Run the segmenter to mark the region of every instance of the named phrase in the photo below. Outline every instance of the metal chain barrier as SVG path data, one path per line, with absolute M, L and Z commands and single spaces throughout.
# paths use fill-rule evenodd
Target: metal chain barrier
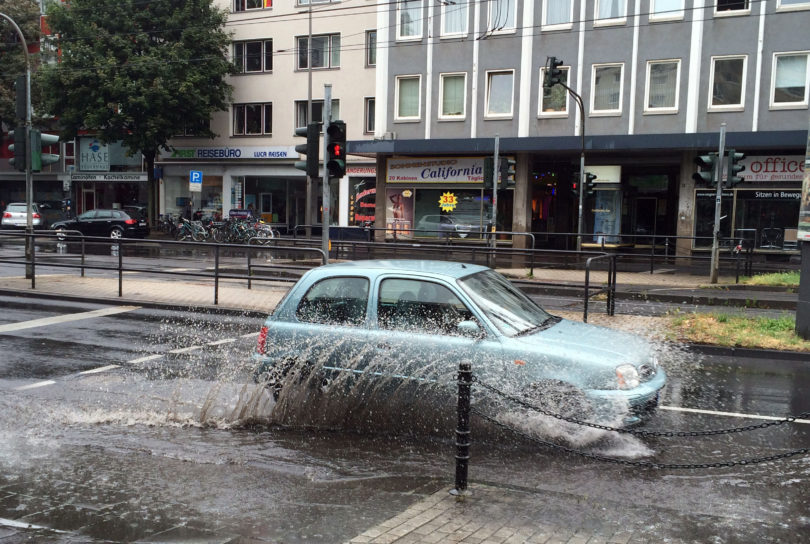
M 654 463 L 656 462 L 626 460 L 603 456 L 567 447 L 535 437 L 498 421 L 494 418 L 485 414 L 476 408 L 472 408 L 473 413 L 501 428 L 505 429 L 526 439 L 561 451 L 597 461 L 622 465 L 658 469 L 695 469 L 724 468 L 756 464 L 780 460 L 799 455 L 804 455 L 810 453 L 810 448 L 803 448 L 774 455 L 723 462 L 688 464 Z
M 555 413 L 534 405 L 522 399 L 510 395 L 491 385 L 474 378 L 475 383 L 509 401 L 536 412 L 559 420 L 582 426 L 608 431 L 633 435 L 643 437 L 695 437 L 723 435 L 763 429 L 793 422 L 797 419 L 804 419 L 810 416 L 810 412 L 804 412 L 796 416 L 788 416 L 782 419 L 744 426 L 740 427 L 699 431 L 656 431 L 626 428 L 619 428 L 581 420 Z

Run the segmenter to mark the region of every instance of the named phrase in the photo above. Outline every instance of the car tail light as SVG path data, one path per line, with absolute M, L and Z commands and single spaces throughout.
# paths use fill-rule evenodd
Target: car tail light
M 41 217 L 42 216 L 38 213 L 33 213 L 32 216 L 33 219 L 40 219 Z
M 268 330 L 267 326 L 263 326 L 260 331 L 258 336 L 257 345 L 257 352 L 263 356 L 266 352 L 266 342 L 267 338 Z
M 135 219 L 131 219 L 131 218 L 124 221 L 126 225 L 132 225 L 137 224 L 137 221 Z
M 11 213 L 9 212 L 5 212 L 2 217 L 7 219 L 12 217 Z

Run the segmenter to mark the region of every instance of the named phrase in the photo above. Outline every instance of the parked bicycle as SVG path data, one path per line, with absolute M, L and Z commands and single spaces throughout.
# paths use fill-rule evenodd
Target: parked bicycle
M 209 236 L 209 232 L 205 229 L 200 221 L 190 221 L 184 218 L 180 218 L 180 223 L 175 233 L 175 239 L 179 241 L 191 240 L 199 242 L 205 241 Z

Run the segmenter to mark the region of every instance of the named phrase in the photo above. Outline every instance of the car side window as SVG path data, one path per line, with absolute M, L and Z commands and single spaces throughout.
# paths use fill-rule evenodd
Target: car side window
M 459 322 L 474 319 L 473 314 L 450 289 L 440 284 L 427 281 L 391 278 L 381 281 L 377 312 L 380 329 L 412 331 L 444 335 L 460 335 L 457 326 Z
M 85 212 L 78 216 L 79 221 L 80 220 L 87 220 L 92 219 L 96 216 L 96 212 L 95 210 L 91 210 L 86 212 Z
M 97 219 L 111 219 L 113 216 L 113 212 L 110 210 L 98 210 L 96 216 Z
M 369 282 L 366 278 L 354 277 L 338 277 L 321 280 L 311 287 L 301 300 L 296 311 L 298 319 L 305 322 L 338 325 L 361 325 L 365 320 L 368 301 Z

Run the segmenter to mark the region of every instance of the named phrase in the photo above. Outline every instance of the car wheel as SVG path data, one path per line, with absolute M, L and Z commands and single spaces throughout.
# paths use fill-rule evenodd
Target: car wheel
M 278 401 L 285 382 L 289 374 L 297 364 L 295 360 L 290 358 L 282 361 L 270 367 L 265 367 L 258 372 L 255 379 L 256 382 L 264 385 L 270 392 L 274 401 Z M 305 377 L 304 372 L 302 372 L 302 378 Z
M 109 234 L 110 238 L 114 239 L 118 239 L 123 238 L 123 230 L 119 227 L 115 227 L 113 228 L 112 228 Z

